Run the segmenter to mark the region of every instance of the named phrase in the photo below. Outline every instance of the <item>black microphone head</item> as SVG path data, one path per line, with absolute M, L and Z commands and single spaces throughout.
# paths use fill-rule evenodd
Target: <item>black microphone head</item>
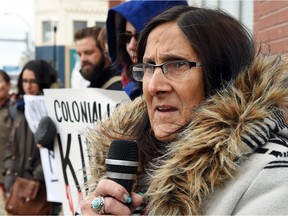
M 108 152 L 106 162 L 106 173 L 108 178 L 113 180 L 122 185 L 130 193 L 132 189 L 133 182 L 136 177 L 138 166 L 138 147 L 137 143 L 133 141 L 121 140 L 115 140 L 111 142 Z
M 110 145 L 107 157 L 109 159 L 121 160 L 132 161 L 138 161 L 138 147 L 137 143 L 133 141 L 123 140 L 113 140 Z
M 51 118 L 47 116 L 44 116 L 40 121 L 37 129 L 34 135 L 35 142 L 36 144 L 40 144 L 45 147 L 46 146 L 50 145 L 54 140 L 55 137 L 57 133 L 57 130 L 55 125 Z

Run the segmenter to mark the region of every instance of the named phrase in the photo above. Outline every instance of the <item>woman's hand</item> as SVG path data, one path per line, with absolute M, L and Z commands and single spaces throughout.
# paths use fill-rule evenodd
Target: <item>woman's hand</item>
M 143 200 L 142 196 L 138 194 L 134 193 L 131 194 L 131 198 L 130 196 L 124 187 L 117 183 L 111 180 L 107 179 L 102 179 L 97 186 L 97 187 L 92 196 L 85 200 L 81 205 L 81 211 L 82 215 L 97 215 L 100 213 L 91 207 L 91 202 L 96 198 L 102 195 L 104 199 L 104 203 L 103 210 L 104 214 L 119 215 L 128 215 L 132 214 L 134 210 L 142 204 Z

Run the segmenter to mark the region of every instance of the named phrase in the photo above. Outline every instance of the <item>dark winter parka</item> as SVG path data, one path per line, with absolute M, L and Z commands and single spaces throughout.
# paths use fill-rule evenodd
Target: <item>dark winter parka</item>
M 34 179 L 44 181 L 44 178 L 41 164 L 40 155 L 39 149 L 37 148 L 34 140 L 34 136 L 28 125 L 23 112 L 18 110 L 17 117 L 13 125 L 9 141 L 6 146 L 4 159 L 3 162 L 3 168 L 2 173 L 5 175 L 4 180 L 4 184 L 6 191 L 10 191 L 11 188 L 17 176 L 23 177 L 27 179 Z

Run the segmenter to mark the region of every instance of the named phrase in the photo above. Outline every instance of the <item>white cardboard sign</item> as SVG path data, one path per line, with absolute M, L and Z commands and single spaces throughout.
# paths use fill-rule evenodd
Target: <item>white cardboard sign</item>
M 63 209 L 64 215 L 74 215 L 74 210 L 82 200 L 84 192 L 81 187 L 86 180 L 84 167 L 89 163 L 87 153 L 86 143 L 84 139 L 83 134 L 87 128 L 91 127 L 95 124 L 102 118 L 110 115 L 119 104 L 124 101 L 130 99 L 124 91 L 118 91 L 90 88 L 85 89 L 48 89 L 44 90 L 45 98 L 49 117 L 53 120 L 56 125 L 57 131 L 57 136 L 55 140 L 54 149 L 55 156 L 59 177 L 59 181 L 61 186 L 59 192 L 63 195 Z

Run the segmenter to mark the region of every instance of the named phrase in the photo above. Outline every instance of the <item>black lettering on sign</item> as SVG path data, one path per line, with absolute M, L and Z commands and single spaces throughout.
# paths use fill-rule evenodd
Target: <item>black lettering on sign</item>
M 60 134 L 57 134 L 57 138 L 59 146 L 60 156 L 62 168 L 65 185 L 69 185 L 68 177 L 67 173 L 70 172 L 73 178 L 73 179 L 78 191 L 81 192 L 80 186 L 74 169 L 70 159 L 69 157 L 71 146 L 71 142 L 72 138 L 71 137 L 71 133 L 67 134 L 67 145 L 65 155 L 61 139 Z M 84 158 L 80 159 L 83 160 L 83 159 Z
M 72 122 L 92 123 L 96 122 L 102 119 L 102 114 L 104 113 L 109 117 L 111 113 L 111 104 L 98 103 L 95 101 L 88 102 L 86 101 L 71 101 L 73 102 L 55 100 L 54 103 L 54 111 L 56 119 L 59 122 L 69 122 L 74 123 Z
M 81 161 L 82 163 L 81 162 L 83 173 L 83 179 L 85 185 L 87 182 L 87 176 L 86 172 L 87 174 L 85 167 L 84 151 L 83 148 L 81 137 L 81 135 L 78 135 L 79 148 L 80 148 Z M 87 196 L 87 192 L 88 192 L 86 189 L 86 194 Z
M 48 149 L 48 157 L 50 169 L 51 174 L 54 174 L 54 171 L 52 165 L 52 158 L 54 161 L 55 157 L 54 152 L 53 151 L 49 151 Z M 49 181 L 54 182 L 58 182 L 58 179 L 52 179 Z
M 78 122 L 80 121 L 80 111 L 78 106 L 75 100 L 74 102 L 73 100 L 72 105 L 73 115 L 77 123 Z
M 60 104 L 58 100 L 55 100 L 54 103 L 54 110 L 55 116 L 58 122 L 62 122 L 62 117 L 58 115 L 61 113 L 57 114 L 59 113 L 57 112 L 60 108 Z
M 55 158 L 54 153 L 53 151 L 49 151 L 48 149 L 48 153 L 49 163 L 51 173 L 54 173 L 52 166 L 52 162 L 51 158 L 55 159 L 53 158 Z

